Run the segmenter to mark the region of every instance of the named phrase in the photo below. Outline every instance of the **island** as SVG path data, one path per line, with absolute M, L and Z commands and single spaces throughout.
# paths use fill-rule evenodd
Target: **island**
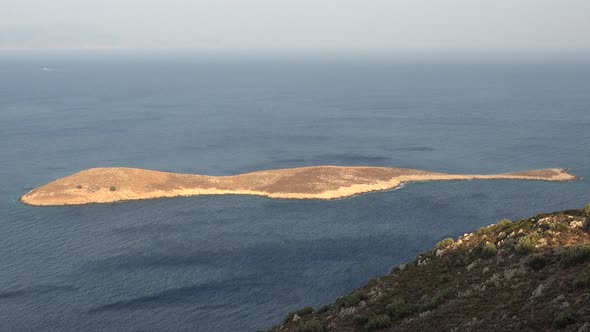
M 467 174 L 451 174 L 404 168 L 361 166 L 314 166 L 296 168 L 267 170 L 228 176 L 213 176 L 175 173 L 124 167 L 106 167 L 89 169 L 67 176 L 32 190 L 21 197 L 22 203 L 38 206 L 76 205 L 94 203 L 110 203 L 123 201 L 183 196 L 236 194 L 265 196 L 270 198 L 293 199 L 337 199 L 369 192 L 394 189 L 404 183 L 430 181 L 459 180 L 493 180 L 500 179 L 523 180 L 566 181 L 576 180 L 575 176 L 568 174 L 567 170 L 558 168 L 489 175 Z

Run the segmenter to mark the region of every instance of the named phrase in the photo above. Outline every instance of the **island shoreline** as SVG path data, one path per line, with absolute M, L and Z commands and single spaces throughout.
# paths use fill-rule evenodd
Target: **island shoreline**
M 20 198 L 21 203 L 34 206 L 55 206 L 118 203 L 134 200 L 140 200 L 208 195 L 249 195 L 266 197 L 274 199 L 304 200 L 309 199 L 332 200 L 343 199 L 373 192 L 395 190 L 399 189 L 408 183 L 419 182 L 465 180 L 525 180 L 571 182 L 580 178 L 568 173 L 569 169 L 557 168 L 498 174 L 451 174 L 403 168 L 364 166 L 312 166 L 298 168 L 266 170 L 227 176 L 212 176 L 193 174 L 183 174 L 122 167 L 93 168 L 70 175 L 29 191 Z

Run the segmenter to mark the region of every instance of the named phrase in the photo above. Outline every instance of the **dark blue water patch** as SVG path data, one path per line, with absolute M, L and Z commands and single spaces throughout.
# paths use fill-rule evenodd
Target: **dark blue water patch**
M 250 279 L 242 280 L 237 280 L 233 279 L 225 282 L 213 282 L 202 285 L 196 285 L 171 289 L 166 290 L 155 294 L 144 296 L 132 299 L 119 301 L 92 308 L 90 312 L 133 310 L 160 307 L 166 307 L 184 304 L 189 304 L 193 303 L 197 300 L 206 301 L 204 300 L 221 291 L 226 292 L 233 292 L 238 291 L 243 288 L 250 288 L 263 286 L 263 282 L 254 282 Z M 227 308 L 227 305 L 211 306 L 216 309 Z M 208 309 L 208 306 L 203 306 L 202 309 Z
M 390 158 L 383 156 L 375 156 L 355 154 L 320 154 L 322 155 L 313 156 L 310 161 L 316 165 L 322 162 L 332 165 L 332 164 L 343 165 L 368 165 L 366 166 L 374 165 L 387 164 L 390 160 Z
M 434 151 L 435 149 L 431 147 L 423 146 L 415 146 L 411 147 L 385 147 L 384 149 L 388 151 L 395 152 L 427 152 Z
M 154 241 L 151 246 L 142 248 L 135 252 L 118 255 L 99 261 L 92 262 L 87 268 L 100 271 L 111 270 L 132 270 L 143 268 L 202 265 L 240 266 L 243 273 L 253 267 L 251 273 L 258 273 L 258 268 L 266 266 L 265 270 L 271 270 L 275 267 L 280 267 L 281 272 L 296 275 L 301 266 L 312 265 L 319 265 L 329 262 L 345 261 L 350 255 L 349 250 L 362 257 L 372 257 L 381 255 L 380 250 L 387 242 L 395 241 L 397 246 L 404 248 L 410 246 L 405 236 L 385 237 L 369 236 L 361 239 L 351 238 L 319 238 L 315 240 L 293 240 L 287 239 L 277 242 L 262 241 L 238 248 L 213 250 L 209 249 L 196 248 L 189 243 L 172 243 L 168 241 Z M 244 257 L 237 258 L 234 251 L 239 250 Z M 296 268 L 286 268 L 286 262 L 298 267 Z M 246 237 L 250 234 L 237 234 Z M 268 251 L 272 248 L 273 252 Z
M 244 331 L 268 328 L 281 321 L 288 311 L 308 305 L 318 307 L 409 260 L 444 237 L 454 237 L 504 218 L 516 219 L 543 212 L 579 207 L 590 201 L 589 179 L 590 67 L 586 64 L 479 64 L 343 63 L 217 62 L 196 58 L 182 62 L 163 59 L 90 58 L 75 59 L 0 60 L 0 88 L 0 235 L 0 266 L 0 330 L 147 330 Z M 124 166 L 179 172 L 222 175 L 277 168 L 309 166 L 326 164 L 393 166 L 457 173 L 499 173 L 551 167 L 567 167 L 581 180 L 564 183 L 519 181 L 467 181 L 406 184 L 403 188 L 331 201 L 299 200 L 275 200 L 262 197 L 223 195 L 45 208 L 22 205 L 18 197 L 35 187 L 89 167 Z M 39 63 L 43 64 L 60 69 L 54 72 L 40 72 Z
M 4 290 L 0 291 L 0 300 L 8 299 L 18 297 L 34 297 L 40 294 L 55 292 L 62 292 L 73 291 L 77 289 L 72 286 L 45 285 L 36 285 L 28 287 L 9 290 Z

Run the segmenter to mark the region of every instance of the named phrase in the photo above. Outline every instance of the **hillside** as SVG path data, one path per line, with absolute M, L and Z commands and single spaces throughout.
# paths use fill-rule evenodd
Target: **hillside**
M 590 331 L 590 204 L 583 209 L 543 214 L 513 222 L 505 220 L 457 238 L 441 240 L 433 250 L 418 255 L 414 262 L 394 268 L 389 275 L 370 280 L 367 285 L 337 299 L 334 303 L 315 310 L 308 307 L 288 314 L 283 325 L 272 328 L 272 331 L 303 331 L 308 332 L 331 331 L 535 331 Z
M 354 167 L 342 166 L 314 166 L 308 167 L 268 170 L 227 176 L 213 176 L 193 174 L 182 174 L 124 167 L 93 168 L 70 175 L 32 190 L 21 197 L 21 201 L 27 204 L 40 206 L 86 204 L 91 203 L 107 203 L 131 200 L 200 195 L 240 194 L 266 196 L 272 198 L 295 199 L 335 199 L 373 191 L 393 189 L 406 182 L 480 179 L 484 180 L 499 179 L 559 181 L 571 181 L 577 178 L 563 169 L 546 169 L 504 174 L 483 175 L 469 174 L 450 174 L 402 168 L 359 166 Z

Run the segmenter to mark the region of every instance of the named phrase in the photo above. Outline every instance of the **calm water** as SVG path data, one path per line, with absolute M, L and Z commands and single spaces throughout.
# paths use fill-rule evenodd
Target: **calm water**
M 226 57 L 175 57 L 119 55 L 39 56 L 4 54 L 0 58 L 0 330 L 147 330 L 246 331 L 267 328 L 281 321 L 287 311 L 307 305 L 321 306 L 434 245 L 440 238 L 462 234 L 505 217 L 514 219 L 545 211 L 579 207 L 590 200 L 590 65 L 578 62 L 455 62 L 343 59 L 339 61 Z M 17 198 L 32 188 L 83 169 L 98 166 L 126 166 L 181 172 L 223 175 L 256 170 L 321 164 L 397 166 L 458 173 L 502 172 L 564 166 L 583 178 L 579 182 L 561 183 L 515 181 L 424 183 L 407 185 L 401 189 L 333 201 L 292 201 L 243 196 L 198 197 L 85 206 L 38 208 L 21 205 Z

